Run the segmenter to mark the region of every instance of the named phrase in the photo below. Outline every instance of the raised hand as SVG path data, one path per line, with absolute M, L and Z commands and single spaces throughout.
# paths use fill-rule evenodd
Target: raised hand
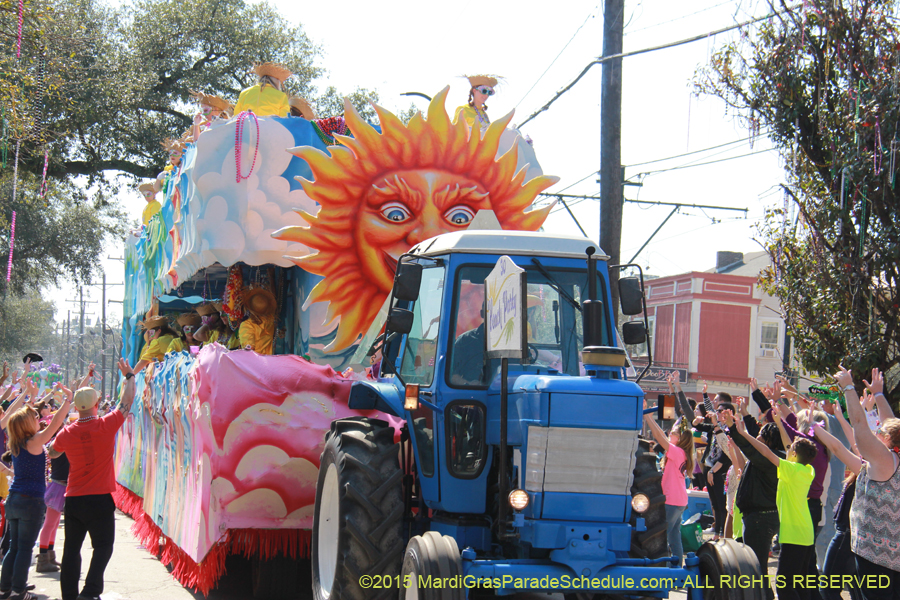
M 702 393 L 706 394 L 708 389 L 708 383 L 705 381 L 703 382 Z
M 841 388 L 854 385 L 852 374 L 846 369 L 841 365 L 839 365 L 839 372 L 834 375 L 834 377 L 838 383 Z M 883 379 L 882 384 L 883 386 Z
M 863 382 L 867 389 L 874 395 L 883 393 L 884 381 L 883 375 L 878 368 L 872 368 L 871 382 L 863 380 Z
M 750 377 L 750 385 L 751 393 L 755 390 L 759 389 L 758 381 L 757 379 L 752 377 L 751 379 Z

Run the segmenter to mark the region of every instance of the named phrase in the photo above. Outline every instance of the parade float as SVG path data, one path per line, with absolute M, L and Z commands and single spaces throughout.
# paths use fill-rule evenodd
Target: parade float
M 222 317 L 235 329 L 246 313 L 242 301 L 248 289 L 265 288 L 276 298 L 274 350 L 272 356 L 213 343 L 166 354 L 137 375 L 137 398 L 117 439 L 117 506 L 135 519 L 134 529 L 145 547 L 162 559 L 182 583 L 205 594 L 219 582 L 229 555 L 245 555 L 257 565 L 253 583 L 257 595 L 284 593 L 284 577 L 267 577 L 266 565 L 308 557 L 319 459 L 332 420 L 363 413 L 346 405 L 352 381 L 368 377 L 365 348 L 358 352 L 359 337 L 382 318 L 398 258 L 413 245 L 439 234 L 473 227 L 536 231 L 551 208 L 530 209 L 537 195 L 557 180 L 542 175 L 529 143 L 508 127 L 512 114 L 482 127 L 449 116 L 445 106 L 448 87 L 407 123 L 377 106 L 378 127 L 364 121 L 348 102 L 344 117 L 311 121 L 302 117 L 258 116 L 248 111 L 213 123 L 194 140 L 171 152 L 172 163 L 156 182 L 141 189 L 152 209 L 145 225 L 127 240 L 123 338 L 123 356 L 134 366 L 146 341 L 138 324 L 153 316 L 175 317 L 211 302 L 223 302 Z

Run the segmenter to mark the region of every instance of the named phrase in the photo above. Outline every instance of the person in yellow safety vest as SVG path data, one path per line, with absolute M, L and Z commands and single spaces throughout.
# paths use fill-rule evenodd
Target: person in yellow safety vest
M 290 110 L 288 97 L 282 90 L 282 83 L 293 74 L 286 66 L 275 63 L 267 62 L 253 66 L 259 78 L 257 85 L 247 88 L 240 93 L 238 101 L 234 108 L 234 115 L 236 116 L 245 111 L 250 110 L 258 116 L 275 116 L 286 117 Z

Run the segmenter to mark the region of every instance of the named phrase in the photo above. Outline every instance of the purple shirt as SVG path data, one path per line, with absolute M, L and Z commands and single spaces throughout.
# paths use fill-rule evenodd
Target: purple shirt
M 824 487 L 824 479 L 828 469 L 829 459 L 826 448 L 814 435 L 802 433 L 796 429 L 797 419 L 795 414 L 791 412 L 786 419 L 782 419 L 782 423 L 788 435 L 792 441 L 798 436 L 811 440 L 816 445 L 817 451 L 816 456 L 811 463 L 815 471 L 815 476 L 808 493 L 808 498 L 817 499 L 821 499 Z

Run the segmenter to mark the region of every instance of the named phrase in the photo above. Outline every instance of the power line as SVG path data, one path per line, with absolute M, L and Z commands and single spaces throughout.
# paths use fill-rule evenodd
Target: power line
M 524 100 L 553 66 L 575 38 L 587 22 L 594 16 L 594 12 L 598 7 L 595 6 L 594 8 L 585 19 L 562 49 L 553 60 L 544 72 L 539 77 L 531 87 L 515 106 L 516 110 Z
M 747 157 L 766 153 L 775 149 L 773 147 L 765 150 L 757 151 L 735 156 L 698 163 L 690 163 L 678 166 L 650 171 L 642 173 L 643 175 L 647 175 L 660 173 L 677 170 L 690 168 L 708 165 Z
M 552 99 L 522 122 L 518 127 L 522 127 L 541 113 L 546 111 L 553 103 L 572 88 L 592 67 L 609 61 L 673 47 L 706 39 L 710 37 L 762 21 L 797 7 L 793 6 L 781 11 L 775 11 L 764 16 L 755 18 L 692 37 L 664 44 L 633 51 L 614 54 L 598 58 L 588 64 L 575 79 L 556 94 Z
M 663 158 L 656 159 L 643 162 L 630 164 L 624 166 L 631 168 L 670 160 L 714 150 L 741 143 L 748 142 L 747 138 L 742 138 L 730 142 L 692 151 Z M 767 134 L 769 132 L 761 132 L 760 136 Z
M 734 0 L 725 0 L 727 1 L 696 11 L 696 12 L 653 24 L 631 31 L 626 31 L 625 36 L 660 26 L 665 25 L 691 17 L 702 13 L 728 4 L 732 4 Z

